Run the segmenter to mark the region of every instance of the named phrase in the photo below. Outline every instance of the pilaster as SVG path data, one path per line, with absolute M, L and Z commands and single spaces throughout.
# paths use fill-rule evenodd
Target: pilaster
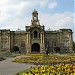
M 42 32 L 41 34 L 41 45 L 42 43 Z

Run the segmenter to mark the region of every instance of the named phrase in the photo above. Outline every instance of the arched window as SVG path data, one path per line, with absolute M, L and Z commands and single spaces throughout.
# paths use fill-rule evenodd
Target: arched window
M 36 31 L 34 31 L 34 38 L 38 38 L 38 32 Z

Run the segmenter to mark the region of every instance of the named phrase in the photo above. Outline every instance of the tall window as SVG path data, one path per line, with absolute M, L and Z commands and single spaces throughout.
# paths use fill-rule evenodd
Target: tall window
M 66 40 L 64 43 L 64 47 L 68 48 L 66 47 L 68 47 L 68 42 Z
M 3 41 L 1 47 L 2 48 L 6 48 L 7 46 L 7 41 Z
M 15 39 L 14 44 L 17 45 L 19 44 L 19 40 L 17 39 Z
M 23 40 L 21 43 L 21 47 L 24 48 L 25 48 L 25 42 Z
M 52 42 L 52 46 L 55 47 L 56 47 L 56 42 Z
M 31 38 L 33 38 L 33 34 L 31 34 Z
M 39 34 L 39 39 L 40 37 L 40 32 Z
M 2 35 L 6 35 L 6 32 L 2 31 Z
M 36 31 L 34 31 L 34 38 L 38 38 L 38 32 Z

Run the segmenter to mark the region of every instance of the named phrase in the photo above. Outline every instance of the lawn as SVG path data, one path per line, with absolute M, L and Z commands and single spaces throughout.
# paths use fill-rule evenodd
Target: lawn
M 0 61 L 1 61 L 7 58 L 8 57 L 14 57 L 22 55 L 22 54 L 11 52 L 0 52 Z
M 2 52 L 1 55 L 5 57 L 15 57 L 21 55 L 20 53 L 8 52 Z
M 0 55 L 0 61 L 4 60 L 5 59 L 4 56 Z

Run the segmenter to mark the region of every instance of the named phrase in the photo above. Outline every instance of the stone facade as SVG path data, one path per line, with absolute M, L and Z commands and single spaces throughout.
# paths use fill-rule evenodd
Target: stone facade
M 16 31 L 11 31 L 8 29 L 6 29 L 0 30 L 0 51 L 12 51 L 15 45 L 16 46 L 17 46 L 21 52 L 26 53 L 30 53 L 37 52 L 41 53 L 45 52 L 46 48 L 47 47 L 49 51 L 49 52 L 53 52 L 56 48 L 60 49 L 61 52 L 73 52 L 73 43 L 72 45 L 73 41 L 72 34 L 72 30 L 70 29 L 62 29 L 55 31 L 50 31 L 52 30 L 45 31 L 44 26 L 41 26 L 38 18 L 38 13 L 35 9 L 32 13 L 32 17 L 31 24 L 30 26 L 26 26 L 26 31 L 18 31 L 20 30 Z

